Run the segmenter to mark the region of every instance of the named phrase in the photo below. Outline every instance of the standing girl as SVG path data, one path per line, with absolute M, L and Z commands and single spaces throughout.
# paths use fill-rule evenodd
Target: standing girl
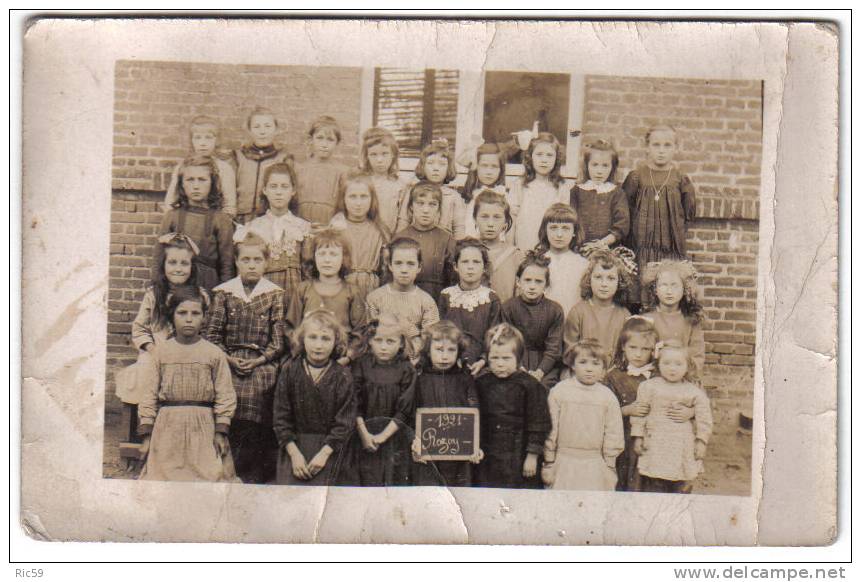
M 235 151 L 236 169 L 236 202 L 237 220 L 244 225 L 263 212 L 262 192 L 264 185 L 263 177 L 265 169 L 270 165 L 293 160 L 285 150 L 279 148 L 274 145 L 275 138 L 284 128 L 280 125 L 272 111 L 262 107 L 255 107 L 246 119 L 244 127 L 250 142 Z
M 516 272 L 525 256 L 523 252 L 505 239 L 505 235 L 512 229 L 513 221 L 510 206 L 505 196 L 490 190 L 483 190 L 474 199 L 473 215 L 478 232 L 480 241 L 487 247 L 490 264 L 490 286 L 497 294 L 503 303 L 514 296 L 517 276 Z
M 389 240 L 391 234 L 379 221 L 379 206 L 373 184 L 368 176 L 360 174 L 352 174 L 345 178 L 338 196 L 336 207 L 338 213 L 332 220 L 331 226 L 341 230 L 351 249 L 351 261 L 350 272 L 347 276 L 347 281 L 357 286 L 363 301 L 369 292 L 379 287 L 384 264 L 383 251 Z
M 565 319 L 561 306 L 545 296 L 545 290 L 550 280 L 548 260 L 542 256 L 530 253 L 518 268 L 517 274 L 519 295 L 510 299 L 503 304 L 503 318 L 523 334 L 523 353 L 520 359 L 523 368 L 549 390 L 559 379 L 559 366 L 562 354 L 562 330 Z
M 310 151 L 307 160 L 296 164 L 298 182 L 297 195 L 299 216 L 317 226 L 326 225 L 336 212 L 336 202 L 339 192 L 343 186 L 343 180 L 347 171 L 347 167 L 331 159 L 341 140 L 341 130 L 336 120 L 329 116 L 321 116 L 313 121 L 307 135 Z
M 293 334 L 292 345 L 294 357 L 280 372 L 275 393 L 273 425 L 279 448 L 276 483 L 280 484 L 301 485 L 330 485 L 330 477 L 337 475 L 340 452 L 355 424 L 356 416 L 356 403 L 350 371 L 336 362 L 346 351 L 346 332 L 328 311 L 316 311 L 307 315 Z
M 550 285 L 545 293 L 549 298 L 559 303 L 566 316 L 581 298 L 573 282 L 580 282 L 589 267 L 589 261 L 577 252 L 577 239 L 578 217 L 571 207 L 563 203 L 554 203 L 545 213 L 540 226 L 538 251 L 546 254 L 549 259 L 550 279 L 556 282 L 556 286 Z
M 402 210 L 403 205 L 407 202 L 407 184 L 399 178 L 399 147 L 393 135 L 388 130 L 378 127 L 372 127 L 363 134 L 361 154 L 361 168 L 363 172 L 370 176 L 378 198 L 379 216 L 381 223 L 392 233 L 396 232 L 398 219 Z
M 439 301 L 440 293 L 448 284 L 450 277 L 450 261 L 454 251 L 455 240 L 449 231 L 438 226 L 443 197 L 439 186 L 422 180 L 410 189 L 408 212 L 413 224 L 396 234 L 397 237 L 406 237 L 417 241 L 421 248 L 422 268 L 416 280 L 416 284 L 436 301 Z
M 235 239 L 243 240 L 247 231 L 255 233 L 266 241 L 269 251 L 269 259 L 267 263 L 266 278 L 280 287 L 292 297 L 301 281 L 301 264 L 303 244 L 311 233 L 311 224 L 296 216 L 292 211 L 296 209 L 295 196 L 296 175 L 291 165 L 286 163 L 279 163 L 268 166 L 264 173 L 264 181 L 263 193 L 265 214 L 252 220 L 245 228 L 241 227 L 236 232 Z
M 439 320 L 439 309 L 431 296 L 416 285 L 416 279 L 422 268 L 422 255 L 419 243 L 409 238 L 401 237 L 392 241 L 388 247 L 388 269 L 391 274 L 391 281 L 368 294 L 366 302 L 368 317 L 372 319 L 378 318 L 384 313 L 390 313 L 399 317 L 405 328 L 406 333 L 416 352 L 420 352 L 422 331 Z
M 548 411 L 547 392 L 539 382 L 520 368 L 524 347 L 523 337 L 517 329 L 505 322 L 488 330 L 485 341 L 488 348 L 489 372 L 476 379 L 481 419 L 481 446 L 485 457 L 475 470 L 474 484 L 478 486 L 542 489 L 539 472 L 540 458 L 551 424 Z
M 696 271 L 692 263 L 685 261 L 665 260 L 658 263 L 648 264 L 643 274 L 644 294 L 646 301 L 644 316 L 652 321 L 657 331 L 659 341 L 677 340 L 688 349 L 694 365 L 693 374 L 698 374 L 702 372 L 705 359 L 705 344 L 702 326 L 703 310 L 698 298 L 698 289 L 696 283 Z
M 160 225 L 159 234 L 176 233 L 187 235 L 197 245 L 199 252 L 197 257 L 199 284 L 209 290 L 234 276 L 233 245 L 234 225 L 228 215 L 220 211 L 222 200 L 217 169 L 212 158 L 195 156 L 185 160 L 178 169 L 177 201 L 172 209 L 165 214 Z M 156 245 L 154 249 L 154 277 L 163 261 L 164 246 Z
M 578 341 L 565 356 L 573 362 L 573 377 L 558 383 L 550 392 L 548 400 L 552 428 L 544 449 L 545 465 L 542 471 L 542 479 L 552 490 L 589 490 L 612 491 L 617 484 L 616 457 L 624 450 L 623 420 L 618 402 L 611 390 L 601 383 L 606 371 L 606 352 L 596 340 Z
M 437 407 L 478 407 L 479 402 L 474 380 L 471 375 L 460 366 L 459 358 L 465 346 L 464 336 L 456 324 L 448 321 L 440 321 L 425 329 L 422 334 L 422 348 L 414 400 L 416 408 Z M 428 462 L 420 460 L 421 445 L 417 435 L 412 444 L 413 459 L 416 463 L 413 468 L 413 485 L 471 486 L 472 480 L 472 464 L 478 464 L 484 454 L 479 449 L 471 461 L 450 461 Z
M 411 345 L 405 335 L 398 319 L 391 314 L 384 314 L 380 318 L 369 323 L 362 333 L 362 355 L 353 363 L 352 374 L 358 406 L 356 425 L 359 442 L 354 442 L 353 459 L 357 466 L 358 482 L 364 486 L 384 486 L 409 485 L 409 479 L 411 432 L 409 428 L 413 411 L 416 372 L 410 361 Z
M 628 203 L 625 193 L 614 181 L 619 162 L 618 154 L 609 142 L 602 140 L 597 140 L 585 148 L 581 173 L 586 182 L 575 185 L 570 192 L 570 205 L 575 211 L 579 220 L 578 238 L 584 250 L 593 246 L 602 247 L 612 247 L 624 240 L 630 230 L 630 219 Z
M 631 434 L 631 420 L 636 417 L 643 417 L 649 413 L 649 405 L 637 399 L 638 387 L 656 373 L 653 362 L 654 350 L 657 340 L 657 334 L 651 322 L 641 316 L 635 315 L 626 320 L 620 335 L 614 361 L 614 366 L 607 374 L 607 383 L 618 399 L 622 412 L 625 443 L 625 451 L 617 457 L 616 466 L 618 478 L 617 491 L 639 491 L 639 474 L 637 470 L 637 456 L 633 450 L 633 438 Z
M 236 215 L 236 176 L 231 153 L 222 151 L 217 148 L 220 129 L 217 119 L 206 116 L 197 116 L 190 121 L 189 133 L 192 155 L 212 157 L 218 173 L 224 201 L 222 210 L 232 217 Z M 177 201 L 178 173 L 180 165 L 177 165 L 172 174 L 166 193 L 164 203 L 164 210 L 169 211 Z
M 440 318 L 455 323 L 469 339 L 469 346 L 461 356 L 464 362 L 473 374 L 477 374 L 485 364 L 483 342 L 487 330 L 502 322 L 502 307 L 496 292 L 483 284 L 488 280 L 489 261 L 487 249 L 477 239 L 467 238 L 457 243 L 453 258 L 453 270 L 457 274 L 458 284 L 443 290 L 440 296 L 439 306 Z
M 339 231 L 328 228 L 315 235 L 311 240 L 309 252 L 311 256 L 307 264 L 309 279 L 300 283 L 295 293 L 289 300 L 287 312 L 287 321 L 291 328 L 297 328 L 301 323 L 306 313 L 323 309 L 333 315 L 340 325 L 349 331 L 365 323 L 365 301 L 357 287 L 345 280 L 350 268 L 351 261 L 350 246 Z
M 563 148 L 551 133 L 541 132 L 532 139 L 523 155 L 525 175 L 513 185 L 511 194 L 512 208 L 515 218 L 515 226 L 514 241 L 516 246 L 525 252 L 534 248 L 539 242 L 540 224 L 547 209 L 556 202 L 568 203 L 569 196 L 560 172 L 564 156 Z
M 164 343 L 173 333 L 173 326 L 168 313 L 168 299 L 179 289 L 187 288 L 198 289 L 196 257 L 197 245 L 185 235 L 170 233 L 159 238 L 156 244 L 163 245 L 162 255 L 164 259 L 159 266 L 157 274 L 144 294 L 136 318 L 132 323 L 131 336 L 132 342 L 139 351 L 137 362 L 115 374 L 116 394 L 124 404 L 124 409 L 128 414 L 128 438 L 130 442 L 140 442 L 137 434 L 137 407 L 146 388 L 146 371 L 152 360 L 152 355 L 156 347 Z
M 227 354 L 237 395 L 237 407 L 230 442 L 237 474 L 246 483 L 265 483 L 271 481 L 275 472 L 276 450 L 274 435 L 272 431 L 272 400 L 279 361 L 285 349 L 284 308 L 284 291 L 264 277 L 268 255 L 267 243 L 255 233 L 248 233 L 243 240 L 236 243 L 236 262 L 239 275 L 216 288 L 210 317 L 207 325 L 206 338 Z
M 450 232 L 457 241 L 465 237 L 465 218 L 466 214 L 464 200 L 457 191 L 446 185 L 457 177 L 454 157 L 447 140 L 443 138 L 436 139 L 422 150 L 418 165 L 415 170 L 416 177 L 420 180 L 426 180 L 441 187 L 443 195 L 443 200 L 439 225 Z M 410 220 L 405 208 L 402 208 L 398 223 L 398 232 L 410 225 Z
M 469 161 L 469 171 L 464 185 L 462 189 L 462 195 L 466 204 L 465 221 L 465 236 L 478 238 L 479 234 L 474 219 L 474 210 L 476 197 L 482 190 L 492 190 L 506 197 L 507 189 L 505 185 L 505 171 L 507 156 L 506 152 L 497 143 L 481 144 L 477 149 L 474 158 Z
M 147 461 L 140 478 L 150 480 L 203 481 L 235 481 L 227 436 L 236 406 L 236 397 L 226 356 L 219 348 L 200 337 L 207 304 L 206 296 L 197 288 L 183 288 L 177 290 L 168 301 L 168 317 L 172 322 L 177 335 L 155 348 L 148 369 L 149 380 L 139 406 L 139 433 L 144 436 L 140 454 Z
M 678 146 L 677 132 L 670 126 L 662 125 L 651 128 L 646 134 L 647 159 L 628 174 L 622 186 L 628 198 L 631 220 L 631 247 L 636 254 L 641 274 L 648 263 L 665 259 L 685 260 L 686 256 L 686 240 L 687 224 L 695 218 L 696 206 L 695 188 L 689 177 L 681 173 L 672 162 Z
M 602 347 L 605 358 L 608 362 L 613 354 L 622 328 L 626 319 L 631 315 L 624 306 L 632 279 L 628 267 L 615 253 L 608 250 L 596 250 L 590 256 L 588 268 L 580 283 L 582 300 L 567 314 L 563 330 L 564 348 L 563 363 L 569 368 L 573 367 L 573 354 L 570 350 L 580 340 L 590 338 L 596 339 Z
M 657 374 L 653 360 L 657 337 L 657 333 L 651 322 L 642 316 L 634 315 L 626 321 L 620 335 L 613 368 L 607 374 L 607 384 L 615 394 L 620 404 L 624 423 L 625 451 L 617 459 L 616 467 L 619 480 L 616 490 L 625 491 L 640 491 L 640 481 L 637 465 L 638 458 L 633 449 L 633 438 L 631 434 L 631 421 L 635 418 L 645 417 L 650 411 L 650 405 L 642 400 L 638 399 L 638 390 L 641 384 Z M 666 408 L 666 416 L 675 422 L 688 422 L 694 415 L 694 409 L 676 401 Z
M 703 469 L 702 462 L 711 433 L 713 422 L 709 400 L 705 392 L 694 383 L 692 363 L 689 350 L 675 340 L 659 343 L 658 364 L 659 376 L 646 381 L 639 387 L 637 400 L 648 406 L 648 415 L 631 418 L 631 434 L 634 438 L 634 452 L 639 456 L 638 467 L 641 478 L 641 490 L 647 492 L 670 493 L 691 493 L 692 482 Z M 682 423 L 669 417 L 667 409 L 680 405 L 694 409 L 693 418 Z

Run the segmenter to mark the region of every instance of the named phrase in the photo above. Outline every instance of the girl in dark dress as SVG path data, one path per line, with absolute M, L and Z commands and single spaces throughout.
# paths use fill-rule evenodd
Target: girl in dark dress
M 565 316 L 562 307 L 554 301 L 546 297 L 544 293 L 549 281 L 549 261 L 546 257 L 530 252 L 517 268 L 517 278 L 520 294 L 503 303 L 503 318 L 523 334 L 524 343 L 521 365 L 526 371 L 549 390 L 558 382 L 560 373 Z
M 630 211 L 626 194 L 615 182 L 615 176 L 619 163 L 618 153 L 609 142 L 599 139 L 584 147 L 581 175 L 587 180 L 574 186 L 570 192 L 570 204 L 578 215 L 578 238 L 581 246 L 579 251 L 587 257 L 590 248 L 609 248 L 615 246 L 626 238 L 630 229 Z
M 369 323 L 363 331 L 362 353 L 351 366 L 358 408 L 356 431 L 350 442 L 351 459 L 355 467 L 353 476 L 357 483 L 364 486 L 409 485 L 410 447 L 412 431 L 409 426 L 413 408 L 416 372 L 410 362 L 412 348 L 404 333 L 401 323 L 394 315 L 386 314 Z
M 415 384 L 415 408 L 444 407 L 478 407 L 478 399 L 473 378 L 467 370 L 461 368 L 459 359 L 467 341 L 458 327 L 450 321 L 441 321 L 425 329 L 422 334 L 423 344 L 420 363 L 420 372 Z M 482 455 L 480 449 L 471 461 L 425 461 L 420 459 L 421 446 L 417 436 L 412 443 L 413 467 L 413 481 L 414 485 L 470 486 L 472 482 L 472 464 L 480 462 Z
M 477 381 L 481 417 L 480 442 L 485 457 L 475 470 L 474 485 L 486 487 L 528 488 L 541 489 L 540 458 L 544 444 L 551 427 L 546 390 L 533 376 L 519 369 L 524 346 L 523 335 L 511 325 L 504 323 L 488 330 L 486 340 L 490 373 L 482 375 Z
M 495 325 L 502 322 L 502 307 L 498 295 L 485 283 L 489 282 L 490 264 L 487 248 L 476 238 L 466 238 L 457 243 L 452 260 L 453 271 L 457 276 L 457 284 L 443 290 L 439 299 L 439 314 L 441 319 L 450 321 L 457 325 L 470 341 L 466 349 L 460 356 L 463 362 L 474 376 L 485 366 L 482 344 L 486 331 Z
M 346 332 L 328 311 L 318 310 L 307 314 L 293 336 L 293 352 L 295 356 L 282 370 L 279 376 L 275 394 L 273 426 L 280 447 L 277 468 L 277 483 L 295 485 L 335 485 L 342 448 L 356 422 L 356 403 L 351 374 L 346 367 L 339 365 L 336 361 L 346 352 Z
M 696 211 L 696 193 L 694 185 L 690 178 L 681 172 L 673 162 L 678 146 L 678 137 L 674 128 L 667 126 L 655 126 L 646 133 L 647 159 L 628 174 L 622 186 L 628 200 L 631 226 L 628 245 L 636 254 L 640 274 L 644 273 L 647 264 L 667 259 L 682 260 L 687 259 L 686 238 L 688 224 L 695 219 Z M 634 298 L 646 302 L 644 289 L 644 298 L 635 293 Z

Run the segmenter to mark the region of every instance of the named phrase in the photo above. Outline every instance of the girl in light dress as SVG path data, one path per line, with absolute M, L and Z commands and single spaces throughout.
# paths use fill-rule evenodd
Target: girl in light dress
M 643 294 L 646 299 L 643 316 L 652 321 L 657 331 L 659 341 L 677 340 L 688 349 L 694 368 L 691 373 L 701 375 L 705 361 L 705 343 L 702 322 L 704 318 L 702 306 L 699 301 L 695 267 L 688 261 L 665 260 L 658 263 L 649 263 L 643 273 Z
M 466 204 L 465 219 L 465 236 L 478 238 L 479 234 L 474 218 L 474 208 L 477 195 L 484 190 L 490 190 L 507 197 L 507 189 L 505 183 L 505 172 L 507 157 L 505 150 L 495 143 L 486 143 L 478 146 L 473 159 L 467 160 L 469 169 L 465 183 L 462 189 L 463 198 Z
M 545 212 L 540 225 L 539 243 L 536 250 L 549 258 L 550 279 L 552 282 L 546 291 L 547 297 L 559 303 L 566 316 L 581 299 L 575 283 L 581 281 L 589 266 L 589 261 L 577 252 L 578 240 L 576 235 L 578 227 L 578 217 L 571 207 L 563 203 L 555 203 Z
M 296 175 L 292 165 L 285 163 L 275 163 L 265 169 L 263 192 L 265 214 L 238 228 L 233 239 L 239 241 L 244 240 L 247 232 L 254 232 L 266 241 L 269 251 L 265 277 L 280 287 L 291 297 L 295 294 L 302 279 L 301 269 L 303 246 L 311 235 L 311 224 L 293 214 L 297 207 L 295 193 Z
M 513 219 L 510 206 L 505 196 L 493 190 L 483 190 L 474 199 L 473 215 L 479 235 L 479 240 L 487 247 L 490 263 L 490 285 L 503 303 L 515 295 L 517 271 L 525 256 L 522 251 L 506 240 L 506 233 L 510 232 L 513 225 Z
M 631 417 L 631 433 L 634 451 L 639 457 L 638 462 L 641 490 L 645 492 L 666 493 L 691 493 L 692 481 L 703 471 L 703 463 L 713 424 L 710 402 L 705 392 L 695 382 L 694 368 L 689 349 L 676 340 L 658 343 L 658 375 L 642 383 L 638 390 L 637 400 L 649 409 L 647 415 Z M 667 410 L 680 405 L 693 409 L 693 417 L 682 423 L 670 417 Z
M 388 130 L 378 127 L 372 127 L 363 134 L 360 158 L 361 171 L 370 176 L 377 196 L 380 222 L 392 233 L 396 232 L 398 220 L 404 205 L 408 203 L 408 184 L 399 177 L 399 147 L 393 135 Z
M 631 423 L 634 418 L 640 418 L 650 414 L 650 404 L 638 398 L 638 391 L 643 382 L 655 377 L 658 373 L 654 360 L 655 347 L 657 343 L 657 333 L 651 321 L 640 315 L 634 315 L 626 321 L 620 335 L 613 368 L 608 372 L 606 384 L 611 388 L 619 401 L 624 421 L 625 443 L 625 451 L 617 459 L 617 471 L 619 479 L 617 490 L 624 491 L 640 491 L 640 477 L 637 468 L 637 455 L 634 451 L 634 440 L 631 434 Z M 695 413 L 694 408 L 675 401 L 665 409 L 666 415 L 670 420 L 679 423 L 689 422 Z
M 380 286 L 380 280 L 384 270 L 385 260 L 383 252 L 390 239 L 391 234 L 381 222 L 379 216 L 379 205 L 374 186 L 370 178 L 362 173 L 350 173 L 343 181 L 336 205 L 336 214 L 332 219 L 330 226 L 341 231 L 350 246 L 351 262 L 350 271 L 345 280 L 357 287 L 363 299 L 372 291 Z
M 544 447 L 545 464 L 542 470 L 542 478 L 548 487 L 555 490 L 581 490 L 612 491 L 617 485 L 616 457 L 624 451 L 624 437 L 622 415 L 618 402 L 612 391 L 603 384 L 608 360 L 605 349 L 596 340 L 588 339 L 575 343 L 566 354 L 566 359 L 573 363 L 573 376 L 560 382 L 552 388 L 548 399 L 552 428 Z
M 447 140 L 443 138 L 434 140 L 431 144 L 423 148 L 420 158 L 415 170 L 417 180 L 425 180 L 439 186 L 443 194 L 443 201 L 440 213 L 439 226 L 447 230 L 458 240 L 464 238 L 466 213 L 464 201 L 460 194 L 448 185 L 457 177 L 454 155 Z M 406 208 L 402 207 L 398 222 L 397 232 L 409 227 L 411 221 Z
M 144 293 L 137 315 L 132 323 L 131 334 L 132 343 L 139 350 L 137 362 L 115 373 L 116 394 L 122 401 L 128 413 L 129 427 L 128 438 L 130 442 L 141 442 L 137 430 L 137 406 L 146 388 L 146 371 L 156 347 L 164 343 L 173 333 L 173 324 L 169 316 L 168 301 L 174 292 L 183 288 L 197 289 L 197 246 L 186 234 L 168 233 L 160 237 L 156 244 L 163 247 L 161 253 L 163 260 L 157 267 L 156 275 Z
M 209 300 L 200 289 L 185 287 L 175 291 L 168 301 L 168 317 L 175 331 L 175 336 L 154 348 L 147 369 L 147 383 L 138 408 L 139 420 L 138 432 L 144 436 L 140 452 L 146 462 L 139 479 L 173 481 L 236 481 L 228 440 L 231 420 L 237 404 L 227 357 L 219 348 L 199 336 Z
M 346 352 L 347 332 L 330 313 L 319 309 L 308 314 L 292 335 L 292 352 L 295 356 L 282 369 L 278 378 L 274 400 L 273 427 L 279 446 L 277 469 L 277 483 L 292 485 L 323 485 L 338 484 L 342 465 L 347 456 L 342 454 L 343 448 L 356 423 L 356 402 L 350 370 L 337 362 Z
M 307 134 L 308 146 L 310 151 L 307 160 L 295 164 L 298 181 L 297 189 L 298 215 L 318 228 L 327 225 L 336 212 L 336 203 L 339 192 L 342 188 L 344 178 L 348 171 L 347 167 L 334 159 L 334 155 L 341 141 L 342 134 L 339 124 L 333 117 L 324 115 L 317 118 L 312 122 Z
M 512 209 L 515 221 L 514 244 L 525 252 L 532 249 L 538 244 L 540 233 L 539 227 L 545 212 L 552 205 L 559 202 L 569 203 L 569 193 L 564 183 L 561 171 L 564 155 L 564 149 L 553 134 L 542 132 L 533 137 L 523 155 L 525 175 L 513 184 L 510 196 Z

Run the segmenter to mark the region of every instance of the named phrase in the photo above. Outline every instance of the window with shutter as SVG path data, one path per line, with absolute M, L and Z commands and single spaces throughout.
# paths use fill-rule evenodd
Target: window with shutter
M 423 146 L 438 138 L 446 138 L 454 150 L 457 125 L 458 87 L 458 70 L 427 69 L 421 70 L 393 68 L 376 68 L 374 78 L 374 94 L 373 123 L 392 132 L 398 142 L 402 157 L 418 157 Z

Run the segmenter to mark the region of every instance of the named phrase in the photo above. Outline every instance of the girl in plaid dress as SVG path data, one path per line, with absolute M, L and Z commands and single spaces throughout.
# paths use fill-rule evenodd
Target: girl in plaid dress
M 265 240 L 250 232 L 236 247 L 238 276 L 216 288 L 212 311 L 206 334 L 207 339 L 226 352 L 231 369 L 238 402 L 234 425 L 230 437 L 237 474 L 246 483 L 266 483 L 274 477 L 275 443 L 272 431 L 272 402 L 278 362 L 284 348 L 284 292 L 276 285 L 263 277 L 269 252 Z

